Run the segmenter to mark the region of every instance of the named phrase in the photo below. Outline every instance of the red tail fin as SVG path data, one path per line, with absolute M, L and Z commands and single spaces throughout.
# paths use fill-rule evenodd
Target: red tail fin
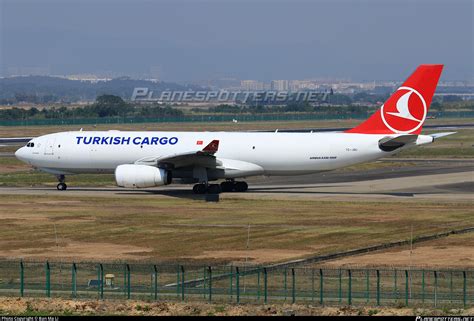
M 415 71 L 382 106 L 379 110 L 363 123 L 352 129 L 345 131 L 349 133 L 380 134 L 408 133 L 411 134 L 420 134 L 429 109 L 430 104 L 444 65 L 420 65 Z

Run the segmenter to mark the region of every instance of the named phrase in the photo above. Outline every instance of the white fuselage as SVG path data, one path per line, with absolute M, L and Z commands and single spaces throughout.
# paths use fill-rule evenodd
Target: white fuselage
M 336 132 L 327 133 L 229 132 L 156 132 L 98 131 L 77 131 L 51 134 L 33 139 L 34 147 L 22 147 L 16 154 L 18 158 L 41 170 L 54 174 L 113 173 L 117 166 L 124 164 L 131 164 L 148 157 L 158 158 L 200 150 L 213 140 L 219 140 L 219 150 L 214 154 L 222 169 L 210 175 L 213 179 L 242 177 L 256 175 L 298 175 L 330 170 L 359 163 L 375 160 L 392 154 L 379 149 L 378 141 L 388 135 L 359 134 Z M 177 171 L 172 177 L 184 177 L 192 175 L 185 171 Z

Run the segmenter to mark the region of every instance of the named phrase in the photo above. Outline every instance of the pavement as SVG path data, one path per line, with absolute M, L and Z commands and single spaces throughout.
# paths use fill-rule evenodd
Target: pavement
M 255 177 L 248 180 L 249 190 L 244 193 L 222 193 L 219 199 L 224 200 L 229 198 L 276 199 L 318 199 L 371 201 L 372 200 L 426 200 L 461 201 L 474 202 L 474 159 L 416 160 L 401 159 L 404 162 L 409 161 L 410 165 L 392 166 L 368 170 L 348 171 L 340 170 L 323 173 L 300 176 L 280 177 Z M 76 187 L 70 185 L 67 191 L 58 191 L 53 187 L 0 187 L 0 195 L 12 194 L 37 195 L 55 195 L 117 197 L 171 197 L 195 199 L 205 199 L 204 195 L 194 195 L 191 190 L 191 185 L 171 185 L 146 189 L 124 189 L 116 187 L 97 188 L 93 187 Z M 394 158 L 389 160 L 394 163 Z

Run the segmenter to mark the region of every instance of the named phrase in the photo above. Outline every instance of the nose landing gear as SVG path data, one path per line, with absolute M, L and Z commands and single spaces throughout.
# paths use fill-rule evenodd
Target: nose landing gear
M 59 182 L 57 185 L 57 190 L 58 190 L 62 191 L 67 189 L 67 186 L 65 182 L 65 175 L 57 175 L 57 178 Z

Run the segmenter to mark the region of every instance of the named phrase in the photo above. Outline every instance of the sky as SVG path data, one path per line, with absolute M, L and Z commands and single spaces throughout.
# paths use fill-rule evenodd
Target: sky
M 403 80 L 421 63 L 445 63 L 442 80 L 474 80 L 473 0 L 396 0 L 318 0 L 312 1 L 252 0 L 176 0 L 170 1 L 118 0 L 0 0 L 0 73 L 5 76 L 17 70 L 45 70 L 51 74 L 108 73 L 136 76 L 158 69 L 162 79 L 169 81 L 191 81 L 229 77 L 267 81 L 274 79 L 345 78 L 355 80 Z

